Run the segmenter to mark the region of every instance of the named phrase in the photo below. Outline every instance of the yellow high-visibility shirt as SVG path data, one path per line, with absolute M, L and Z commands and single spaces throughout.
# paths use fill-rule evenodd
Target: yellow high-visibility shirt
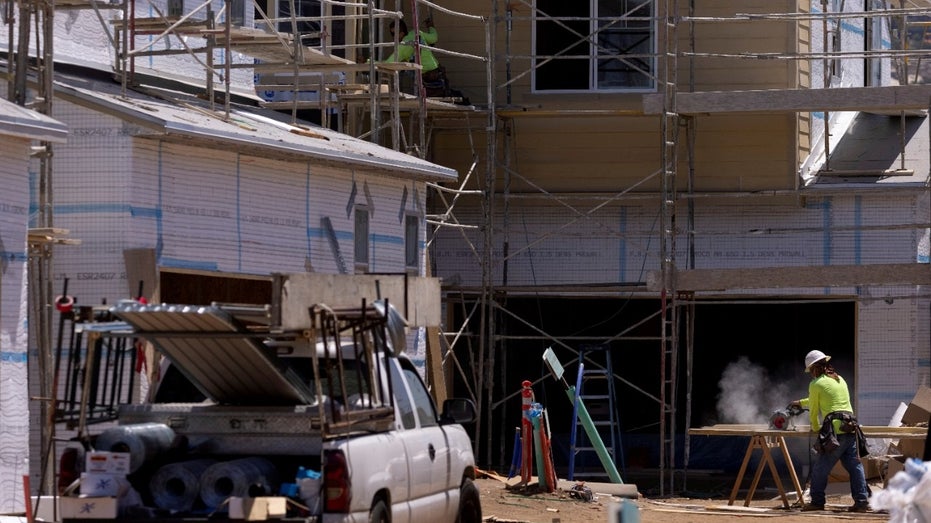
M 827 414 L 837 411 L 844 411 L 853 412 L 849 394 L 849 390 L 845 380 L 839 374 L 836 379 L 825 374 L 812 380 L 809 385 L 809 397 L 800 400 L 802 407 L 809 408 L 811 428 L 812 432 L 819 432 L 821 425 L 821 421 Z M 840 420 L 833 420 L 834 432 L 839 434 Z
M 437 42 L 438 38 L 438 34 L 435 27 L 431 27 L 426 30 L 419 31 L 420 37 L 420 61 L 423 72 L 433 71 L 439 67 L 439 63 L 429 47 Z M 384 60 L 386 62 L 401 62 L 414 61 L 414 53 L 415 55 L 414 42 L 415 32 L 408 32 L 399 43 L 396 57 L 394 53 Z

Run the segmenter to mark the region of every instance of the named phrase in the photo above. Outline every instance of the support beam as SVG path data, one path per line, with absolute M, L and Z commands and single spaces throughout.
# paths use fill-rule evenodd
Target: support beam
M 865 111 L 874 112 L 927 109 L 931 103 L 931 85 L 925 84 L 895 86 L 844 88 L 732 91 L 682 92 L 677 94 L 677 112 L 684 115 L 699 114 L 752 112 L 757 113 L 782 113 L 786 111 L 807 112 Z M 654 115 L 663 114 L 663 94 L 652 94 L 643 96 L 643 114 Z
M 677 272 L 675 276 L 677 291 L 723 291 L 741 289 L 789 288 L 846 287 L 872 285 L 931 285 L 931 264 L 888 264 L 754 268 L 734 269 L 697 269 Z M 661 271 L 650 271 L 647 276 L 647 288 L 658 292 L 663 285 Z

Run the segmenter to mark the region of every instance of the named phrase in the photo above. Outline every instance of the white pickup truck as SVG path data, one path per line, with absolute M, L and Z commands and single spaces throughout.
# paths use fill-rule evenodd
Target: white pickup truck
M 474 421 L 475 407 L 468 399 L 448 399 L 439 413 L 415 366 L 397 345 L 404 344 L 404 321 L 387 302 L 360 303 L 359 307 L 336 310 L 324 305 L 308 305 L 305 329 L 282 328 L 275 320 L 276 307 L 220 305 L 202 306 L 119 304 L 110 311 L 132 328 L 133 335 L 150 342 L 167 361 L 147 403 L 120 406 L 118 426 L 104 430 L 90 442 L 93 452 L 129 452 L 128 493 L 120 492 L 118 520 L 152 519 L 185 521 L 247 518 L 251 501 L 274 499 L 286 506 L 284 513 L 270 514 L 269 518 L 307 522 L 481 522 L 480 494 L 473 482 L 476 471 L 470 438 L 460 424 Z

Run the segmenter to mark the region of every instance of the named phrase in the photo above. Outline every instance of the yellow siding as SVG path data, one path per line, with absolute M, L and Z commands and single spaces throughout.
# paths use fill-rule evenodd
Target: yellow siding
M 636 186 L 635 192 L 660 191 L 659 177 L 654 175 L 662 165 L 660 117 L 631 116 L 642 109 L 642 95 L 629 93 L 567 94 L 535 94 L 530 88 L 529 60 L 517 56 L 532 53 L 532 21 L 515 19 L 509 33 L 502 22 L 497 26 L 497 103 L 512 126 L 510 145 L 511 192 L 536 192 L 538 187 L 551 192 L 619 192 Z M 794 189 L 797 165 L 807 154 L 809 121 L 807 115 L 786 114 L 699 116 L 695 117 L 695 190 L 701 192 Z M 680 25 L 679 89 L 726 91 L 731 90 L 792 89 L 807 85 L 807 65 L 794 60 L 759 60 L 689 55 L 690 27 L 686 22 Z M 735 55 L 741 53 L 795 53 L 809 33 L 808 22 L 778 20 L 762 21 L 695 22 L 695 52 Z M 475 133 L 470 140 L 464 131 L 438 131 L 434 136 L 432 159 L 465 173 L 478 154 L 480 171 L 484 171 L 484 132 Z M 771 1 L 726 0 L 699 3 L 694 16 L 731 18 L 737 15 L 803 11 L 798 0 Z M 441 33 L 441 45 L 463 52 L 484 54 L 486 36 L 480 23 L 453 20 L 450 16 L 436 11 L 433 16 Z M 454 87 L 462 90 L 476 103 L 485 103 L 485 64 L 454 57 L 442 57 Z M 488 5 L 465 0 L 444 2 L 446 8 L 473 13 Z M 685 127 L 679 134 L 680 181 L 688 174 Z M 620 116 L 584 116 L 578 111 L 613 111 Z M 517 17 L 529 17 L 531 9 L 515 3 Z M 499 133 L 498 160 L 505 158 L 503 133 Z M 529 115 L 575 112 L 575 116 L 547 117 Z M 510 76 L 505 72 L 505 52 L 511 52 Z M 502 85 L 511 77 L 509 101 Z M 504 169 L 498 172 L 499 189 L 503 189 Z M 527 110 L 528 116 L 520 116 L 519 110 Z M 482 183 L 473 178 L 475 189 Z
M 635 192 L 659 190 L 658 177 L 642 183 L 661 167 L 659 120 L 651 117 L 597 118 L 514 118 L 510 144 L 511 169 L 519 175 L 512 178 L 511 190 L 515 192 L 534 191 L 532 184 L 550 192 L 615 192 L 636 187 Z M 790 189 L 794 187 L 795 165 L 794 138 L 795 116 L 787 115 L 702 116 L 695 121 L 698 129 L 695 145 L 695 191 L 739 191 L 769 189 Z M 444 164 L 465 172 L 473 156 L 462 133 L 439 133 L 434 144 L 434 156 Z M 680 150 L 680 173 L 685 177 L 687 156 L 684 145 Z M 480 136 L 474 145 L 480 155 L 485 154 Z M 679 141 L 685 144 L 684 129 Z M 505 155 L 502 146 L 498 157 Z

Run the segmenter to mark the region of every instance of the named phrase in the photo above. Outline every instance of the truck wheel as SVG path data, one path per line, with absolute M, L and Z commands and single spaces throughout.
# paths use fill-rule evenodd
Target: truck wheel
M 391 520 L 389 511 L 384 501 L 380 500 L 374 504 L 370 512 L 369 521 L 371 523 L 390 523 Z
M 456 523 L 482 523 L 482 514 L 480 502 L 479 491 L 471 479 L 465 478 L 460 489 L 460 497 L 458 514 Z

